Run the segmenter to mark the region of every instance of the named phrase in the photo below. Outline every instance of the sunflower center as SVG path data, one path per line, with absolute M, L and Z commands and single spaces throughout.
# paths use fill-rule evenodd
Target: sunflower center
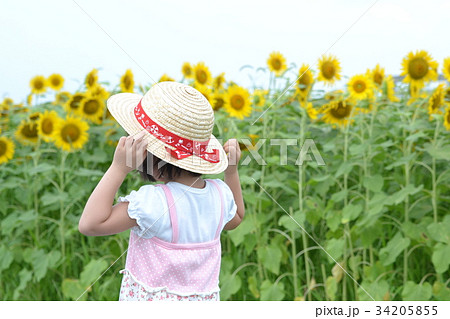
M 80 136 L 81 133 L 79 128 L 76 125 L 72 124 L 66 124 L 61 131 L 61 136 L 64 141 L 68 143 L 74 142 L 78 140 Z
M 298 81 L 299 85 L 299 89 L 302 90 L 306 90 L 308 86 L 312 83 L 312 79 L 310 75 L 308 73 L 304 73 L 300 78 Z
M 50 119 L 44 119 L 41 124 L 41 128 L 43 133 L 47 135 L 50 135 L 52 133 L 53 129 L 53 121 Z
M 34 85 L 35 89 L 39 90 L 43 88 L 44 86 L 44 82 L 42 80 L 38 79 L 34 81 Z
M 25 124 L 22 130 L 22 134 L 27 138 L 35 138 L 38 136 L 37 125 L 36 123 L 28 123 L 26 124 Z
M 331 109 L 330 113 L 331 113 L 333 117 L 340 119 L 348 117 L 350 114 L 351 108 L 348 106 L 347 106 L 341 102 L 340 101 L 336 108 Z
M 83 96 L 74 96 L 70 104 L 70 108 L 74 110 L 78 109 L 80 101 L 83 99 Z
M 124 85 L 127 89 L 131 87 L 131 80 L 129 76 L 125 76 L 123 81 Z
M 196 75 L 197 81 L 202 84 L 206 83 L 207 79 L 207 75 L 205 71 L 203 70 L 197 70 Z
M 353 85 L 354 92 L 361 93 L 365 91 L 367 87 L 365 82 L 361 80 L 357 80 Z
M 216 110 L 220 109 L 223 105 L 224 104 L 224 100 L 221 98 L 216 98 L 215 101 L 214 105 L 214 109 Z
M 234 109 L 238 110 L 242 109 L 245 103 L 243 97 L 239 95 L 233 95 L 230 100 L 231 105 Z
M 336 70 L 336 69 L 333 63 L 329 61 L 327 61 L 323 63 L 321 70 L 324 77 L 329 80 L 333 78 L 335 76 Z
M 271 62 L 272 67 L 276 70 L 280 70 L 282 65 L 281 61 L 278 59 L 272 59 Z
M 192 72 L 191 68 L 187 66 L 183 68 L 183 72 L 185 76 L 190 76 Z
M 4 153 L 5 155 L 7 150 L 7 146 L 6 142 L 5 142 L 1 140 L 0 141 L 0 157 L 4 155 Z
M 57 86 L 61 85 L 60 84 L 60 79 L 55 77 L 53 79 L 52 77 L 51 83 L 52 81 L 52 85 Z
M 374 74 L 374 80 L 373 78 L 374 82 L 378 85 L 381 85 L 383 80 L 383 78 L 382 74 L 377 72 L 377 73 Z
M 428 63 L 425 59 L 421 57 L 418 57 L 411 60 L 408 66 L 408 70 L 410 77 L 416 80 L 422 79 L 427 73 L 428 71 L 428 67 L 429 67 Z
M 100 106 L 97 100 L 88 100 L 84 105 L 84 106 L 83 110 L 85 114 L 90 114 L 88 115 L 94 114 L 97 112 Z

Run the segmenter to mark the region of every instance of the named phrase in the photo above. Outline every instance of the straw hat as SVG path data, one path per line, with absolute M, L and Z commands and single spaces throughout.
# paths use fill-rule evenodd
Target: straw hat
M 135 135 L 143 130 L 147 132 L 148 145 L 147 150 L 151 153 L 164 161 L 190 171 L 205 174 L 216 174 L 225 170 L 228 165 L 227 156 L 221 144 L 212 134 L 214 123 L 214 113 L 209 101 L 198 91 L 190 86 L 175 82 L 161 82 L 152 86 L 150 90 L 143 96 L 131 93 L 121 93 L 111 96 L 107 102 L 107 107 L 111 114 L 129 135 Z

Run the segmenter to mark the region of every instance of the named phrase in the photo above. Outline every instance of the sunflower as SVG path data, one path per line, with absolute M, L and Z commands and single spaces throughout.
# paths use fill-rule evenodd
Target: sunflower
M 443 69 L 442 70 L 445 78 L 450 82 L 450 57 L 448 57 L 444 59 Z
M 351 103 L 347 100 L 336 100 L 338 101 L 333 101 L 323 106 L 320 111 L 323 115 L 322 119 L 327 123 L 332 124 L 336 124 L 346 126 L 349 122 L 353 107 Z
M 216 111 L 222 108 L 224 108 L 227 102 L 226 95 L 218 91 L 216 91 L 212 96 L 212 102 L 211 104 L 214 111 Z
M 94 68 L 86 75 L 85 80 L 85 84 L 87 88 L 90 88 L 97 84 L 98 80 L 98 70 Z
M 385 79 L 384 84 L 385 82 L 385 87 L 383 90 L 388 100 L 392 102 L 398 102 L 400 101 L 398 97 L 395 96 L 395 85 L 392 75 L 388 75 Z
M 14 102 L 13 99 L 6 97 L 5 97 L 2 103 L 2 105 L 4 105 L 13 106 Z
M 280 76 L 285 72 L 287 68 L 286 64 L 286 60 L 282 54 L 278 52 L 272 52 L 267 60 L 267 64 L 270 71 L 275 73 L 275 76 Z
M 351 97 L 357 99 L 357 100 L 361 100 L 372 97 L 373 95 L 373 84 L 371 80 L 367 77 L 361 74 L 360 75 L 356 75 L 352 77 L 348 83 L 348 89 Z
M 447 106 L 447 108 L 445 112 L 444 123 L 445 128 L 450 131 L 450 106 Z
M 229 115 L 241 119 L 250 115 L 251 111 L 251 106 L 250 95 L 248 91 L 244 88 L 239 86 L 231 86 L 227 92 L 227 102 L 224 106 L 225 110 L 227 111 Z
M 92 96 L 98 97 L 104 100 L 106 100 L 109 98 L 110 94 L 104 87 L 99 84 L 96 84 L 88 90 L 88 94 Z
M 341 70 L 340 63 L 335 56 L 330 54 L 328 55 L 324 55 L 319 59 L 318 64 L 319 72 L 318 81 L 323 81 L 330 85 L 334 84 L 335 81 L 341 79 L 340 72 Z
M 34 113 L 31 113 L 28 117 L 29 120 L 33 122 L 37 122 L 39 120 L 41 113 L 37 112 L 32 112 Z
M 45 93 L 47 88 L 47 81 L 44 76 L 39 75 L 34 77 L 30 80 L 30 85 L 32 93 L 37 94 Z
M 444 100 L 446 103 L 450 103 L 450 86 L 447 86 L 444 91 Z
M 259 109 L 265 105 L 266 101 L 266 97 L 269 93 L 269 91 L 268 90 L 264 90 L 256 89 L 253 93 L 252 98 L 253 96 L 253 105 Z
M 83 118 L 88 119 L 95 123 L 99 124 L 100 123 L 99 118 L 101 118 L 103 114 L 105 106 L 104 100 L 99 97 L 95 96 L 86 96 L 85 98 L 81 100 L 80 105 L 78 112 L 78 114 L 82 116 Z
M 26 101 L 27 105 L 31 106 L 32 105 L 32 101 L 33 95 L 31 92 L 27 97 L 27 100 Z
M 13 158 L 14 152 L 14 148 L 15 150 L 14 144 L 12 140 L 6 137 L 0 137 L 0 164 L 6 163 L 7 162 Z
M 435 113 L 442 114 L 442 112 L 440 109 L 441 106 L 444 105 L 444 84 L 440 84 L 435 90 L 431 96 L 430 97 L 428 105 L 428 112 L 430 115 Z M 431 121 L 431 116 L 430 119 Z
M 195 82 L 201 85 L 206 85 L 210 84 L 212 77 L 211 79 L 211 74 L 208 67 L 202 62 L 198 62 L 194 67 L 194 76 Z
M 375 68 L 371 70 L 368 69 L 366 73 L 366 76 L 374 83 L 377 88 L 381 88 L 382 85 L 385 78 L 385 69 L 379 66 L 381 65 L 377 64 Z
M 88 133 L 89 125 L 85 122 L 78 118 L 68 115 L 65 120 L 59 120 L 55 128 L 53 137 L 55 141 L 55 145 L 60 148 L 66 151 L 72 151 L 76 149 L 81 149 L 88 139 Z
M 188 79 L 193 78 L 193 72 L 194 72 L 192 67 L 190 63 L 188 62 L 184 62 L 182 66 L 181 71 L 184 77 L 184 78 Z
M 427 95 L 426 93 L 422 91 L 422 87 L 420 83 L 415 82 L 411 82 L 409 85 L 409 88 L 410 98 L 407 103 L 407 105 L 411 105 L 414 102 L 421 98 L 423 98 L 422 99 L 427 97 Z
M 432 58 L 426 51 L 422 50 L 415 53 L 411 52 L 404 58 L 402 64 L 402 71 L 401 75 L 405 75 L 403 81 L 409 83 L 414 84 L 420 88 L 424 86 L 425 82 L 435 80 L 438 78 L 437 70 L 438 64 L 436 61 L 432 60 Z
M 198 84 L 194 86 L 208 101 L 211 105 L 212 98 L 212 94 L 211 89 L 206 86 L 200 85 L 199 86 Z
M 255 145 L 257 144 L 256 139 L 259 138 L 259 135 L 255 134 L 248 134 L 248 138 L 249 138 L 251 143 L 250 144 L 248 147 L 245 143 L 241 142 L 238 143 L 241 150 L 241 151 L 245 151 L 254 150 L 256 149 Z
M 132 71 L 129 69 L 127 69 L 125 73 L 122 76 L 120 80 L 120 88 L 122 92 L 131 93 L 133 93 L 134 89 L 134 77 Z
M 34 144 L 37 142 L 38 138 L 37 122 L 33 121 L 22 121 L 17 129 L 15 133 L 16 139 L 25 145 L 30 144 Z
M 57 91 L 61 90 L 64 84 L 64 78 L 59 74 L 55 74 L 52 74 L 48 77 L 47 82 L 49 87 L 54 90 Z
M 166 74 L 163 74 L 160 78 L 158 82 L 175 81 L 175 79 L 171 77 Z
M 44 141 L 49 142 L 53 139 L 53 135 L 54 129 L 57 123 L 60 119 L 55 111 L 45 111 L 40 117 L 38 121 L 37 126 L 38 133 L 42 138 Z
M 301 96 L 305 98 L 308 96 L 314 82 L 314 78 L 313 73 L 312 73 L 308 64 L 303 64 L 301 68 L 299 70 L 299 75 L 296 81 L 297 85 L 296 89 L 296 93 Z
M 72 113 L 70 112 L 77 113 L 79 112 L 81 102 L 86 98 L 85 94 L 80 92 L 78 92 L 71 96 L 68 101 L 64 104 L 64 107 L 67 113 Z
M 61 91 L 63 92 L 58 92 L 55 97 L 55 99 L 52 104 L 57 105 L 63 105 L 68 102 L 68 101 L 71 97 L 71 93 L 66 91 Z
M 225 77 L 225 73 L 223 72 L 217 76 L 213 79 L 213 87 L 216 91 L 217 90 L 223 89 L 224 83 L 226 82 Z
M 345 91 L 339 90 L 335 90 L 325 93 L 324 98 L 329 101 L 335 100 L 341 98 L 343 96 L 344 92 Z
M 308 103 L 301 103 L 300 105 L 306 110 L 308 117 L 312 120 L 316 120 L 318 116 L 319 113 L 317 109 L 316 110 L 311 102 L 306 102 Z

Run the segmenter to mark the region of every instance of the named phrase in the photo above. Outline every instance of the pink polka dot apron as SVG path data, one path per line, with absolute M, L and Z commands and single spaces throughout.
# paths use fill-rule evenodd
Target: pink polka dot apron
M 224 201 L 222 192 L 218 184 L 212 180 L 208 180 L 213 184 L 219 193 L 221 201 L 221 215 L 218 227 L 215 234 L 215 238 L 211 241 L 198 243 L 178 243 L 178 224 L 177 215 L 172 194 L 168 186 L 163 184 L 157 184 L 163 189 L 168 203 L 172 232 L 172 242 L 167 242 L 156 237 L 146 238 L 140 237 L 131 230 L 125 269 L 119 270 L 123 276 L 119 297 L 120 301 L 130 300 L 143 301 L 176 300 L 220 300 L 219 276 L 221 260 L 221 249 L 220 236 L 224 214 Z

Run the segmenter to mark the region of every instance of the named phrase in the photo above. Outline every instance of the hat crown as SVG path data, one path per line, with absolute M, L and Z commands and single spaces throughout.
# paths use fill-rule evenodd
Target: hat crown
M 214 112 L 208 100 L 197 90 L 185 84 L 174 82 L 161 82 L 152 86 L 150 90 L 145 94 L 141 102 L 142 107 L 145 112 L 151 119 L 169 131 L 184 138 L 199 141 L 205 141 L 210 139 L 214 125 Z

